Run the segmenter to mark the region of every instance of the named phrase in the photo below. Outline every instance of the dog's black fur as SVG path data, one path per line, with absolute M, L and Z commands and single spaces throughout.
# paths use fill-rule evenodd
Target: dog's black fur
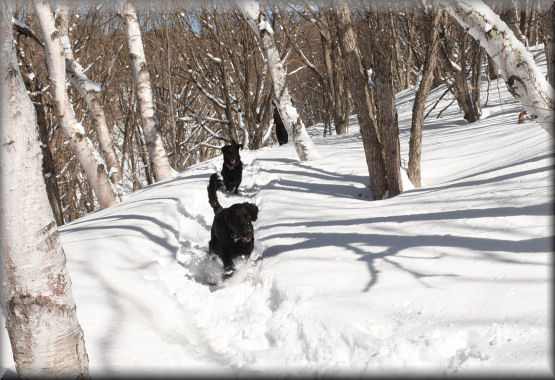
M 238 189 L 242 179 L 242 173 L 243 167 L 238 149 L 243 149 L 243 144 L 237 144 L 232 138 L 231 145 L 227 145 L 221 148 L 224 159 L 223 167 L 221 173 L 226 190 L 231 193 L 238 194 Z
M 240 256 L 250 257 L 254 246 L 254 233 L 252 222 L 257 221 L 258 211 L 258 207 L 254 204 L 246 202 L 234 204 L 227 208 L 223 208 L 220 204 L 217 198 L 217 190 L 221 185 L 221 180 L 216 172 L 210 178 L 208 189 L 208 194 L 209 202 L 215 213 L 214 219 L 211 230 L 211 239 L 209 243 L 209 249 L 210 253 L 214 253 L 220 257 L 224 266 L 223 279 L 231 276 L 235 270 L 233 259 Z
M 281 118 L 278 110 L 277 107 L 274 107 L 274 111 L 273 118 L 274 118 L 275 130 L 276 136 L 280 145 L 283 145 L 288 143 L 288 134 L 286 129 Z

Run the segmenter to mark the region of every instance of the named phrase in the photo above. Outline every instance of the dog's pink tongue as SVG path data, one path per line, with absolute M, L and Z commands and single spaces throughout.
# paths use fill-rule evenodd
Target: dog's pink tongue
M 232 165 L 233 164 L 235 163 L 235 159 L 231 159 L 230 161 Z
M 247 237 L 243 239 L 244 241 L 248 243 L 249 242 L 251 241 L 251 237 Z

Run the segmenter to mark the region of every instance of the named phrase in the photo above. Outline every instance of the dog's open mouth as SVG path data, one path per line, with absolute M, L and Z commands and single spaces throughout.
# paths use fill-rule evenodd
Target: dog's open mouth
M 251 241 L 253 239 L 250 237 L 245 237 L 241 239 L 243 240 L 242 241 L 247 243 Z

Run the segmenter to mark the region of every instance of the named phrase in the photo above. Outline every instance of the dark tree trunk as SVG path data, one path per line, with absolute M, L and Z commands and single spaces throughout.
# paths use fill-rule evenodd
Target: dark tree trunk
M 336 108 L 336 103 L 334 99 L 335 94 L 336 90 L 334 83 L 334 79 L 333 64 L 331 56 L 331 47 L 330 36 L 325 36 L 321 33 L 321 41 L 324 60 L 326 70 L 328 97 L 328 107 L 326 111 L 326 121 L 328 125 L 329 131 L 330 136 L 331 134 L 331 126 L 333 122 Z
M 253 149 L 258 149 L 262 148 L 263 144 L 263 139 L 265 131 L 269 128 L 273 115 L 273 111 L 274 107 L 273 103 L 274 97 L 274 93 L 273 89 L 269 86 L 268 92 L 264 98 L 262 103 L 263 109 L 260 113 L 260 119 L 257 124 L 259 125 L 255 132 L 253 139 Z
M 519 20 L 516 2 L 516 0 L 512 0 L 504 2 L 504 12 L 502 12 L 502 19 L 513 32 L 516 37 L 524 44 L 526 45 L 527 43 L 525 35 L 523 34 L 524 26 L 526 25 L 525 20 L 525 11 L 526 7 L 524 7 L 524 18 L 521 12 L 521 21 L 523 22 L 519 27 Z
M 39 82 L 34 82 L 34 90 L 30 91 L 32 94 L 34 107 L 36 112 L 38 129 L 41 145 L 43 158 L 42 163 L 42 172 L 46 187 L 48 199 L 57 225 L 60 226 L 64 224 L 63 214 L 63 210 L 60 199 L 57 178 L 57 174 L 52 153 L 49 146 L 48 125 L 45 110 L 46 105 L 41 90 L 42 86 Z M 30 90 L 32 86 L 31 80 L 26 76 L 22 76 L 26 87 Z
M 44 109 L 45 107 L 44 103 L 35 102 L 34 104 L 37 116 L 37 121 L 41 143 L 43 157 L 42 168 L 47 191 L 47 195 L 53 212 L 54 217 L 58 226 L 60 226 L 64 224 L 62 207 L 60 199 L 57 181 L 57 174 L 52 153 L 49 147 L 48 130 Z
M 374 112 L 374 107 L 367 84 L 367 77 L 362 65 L 360 52 L 356 41 L 351 19 L 350 11 L 346 3 L 336 5 L 336 9 L 338 20 L 338 28 L 340 39 L 341 49 L 344 55 L 344 63 L 352 94 L 356 105 L 358 117 L 369 173 L 372 193 L 374 201 L 382 199 L 387 190 L 386 174 L 383 159 L 383 147 Z
M 467 81 L 463 72 L 456 73 L 454 85 L 455 97 L 459 106 L 464 112 L 463 118 L 470 123 L 474 122 L 479 120 L 479 115 L 477 111 L 470 95 L 468 86 Z
M 138 125 L 135 125 L 135 131 L 136 139 L 135 139 L 138 146 L 139 154 L 144 166 L 145 175 L 148 185 L 154 183 L 154 179 L 152 173 L 151 167 L 148 158 L 147 153 L 147 149 L 144 141 L 139 130 Z
M 408 176 L 415 187 L 421 187 L 421 165 L 420 167 L 422 144 L 422 133 L 424 121 L 424 113 L 426 100 L 428 96 L 432 86 L 435 68 L 437 64 L 437 59 L 439 47 L 439 35 L 438 35 L 440 20 L 442 16 L 442 11 L 436 9 L 431 12 L 431 26 L 429 34 L 430 42 L 427 48 L 422 77 L 419 87 L 416 94 L 412 112 L 412 119 L 411 134 L 409 142 L 409 151 Z
M 481 116 L 482 113 L 481 108 L 481 97 L 482 69 L 482 65 L 484 58 L 485 52 L 480 46 L 478 42 L 474 41 L 473 45 L 474 56 L 472 62 L 472 74 L 471 81 L 472 85 L 471 94 L 471 99 L 474 110 L 474 113 Z
M 346 85 L 346 79 L 343 70 L 344 58 L 340 42 L 336 36 L 331 36 L 331 61 L 333 62 L 332 69 L 333 74 L 332 76 L 334 91 L 334 121 L 335 129 L 337 134 L 345 134 L 347 131 L 349 119 L 350 106 L 349 97 L 349 92 Z M 339 28 L 339 22 L 336 14 L 331 14 L 330 21 L 333 29 L 338 30 Z
M 477 121 L 480 115 L 477 110 L 472 101 L 467 81 L 467 76 L 466 63 L 467 61 L 465 52 L 466 48 L 466 44 L 467 40 L 465 35 L 462 42 L 460 50 L 461 52 L 459 59 L 459 67 L 455 67 L 449 58 L 449 54 L 447 51 L 448 46 L 444 40 L 441 49 L 439 49 L 441 58 L 446 67 L 449 69 L 454 80 L 453 85 L 454 95 L 460 108 L 464 114 L 463 118 L 470 123 Z
M 394 37 L 391 20 L 393 16 L 389 13 L 389 24 L 380 15 L 378 19 L 378 25 L 381 31 L 379 43 L 375 43 L 373 48 L 374 52 L 373 56 L 374 66 L 376 73 L 376 86 L 379 90 L 374 94 L 376 99 L 378 128 L 382 133 L 384 152 L 384 161 L 389 197 L 393 197 L 401 193 L 403 189 L 400 168 L 401 163 L 398 121 L 395 98 L 394 73 L 398 71 L 395 67 L 397 67 L 397 63 L 393 58 L 389 47 L 393 45 Z
M 549 31 L 546 46 L 547 59 L 548 69 L 548 80 L 551 85 L 555 88 L 555 77 L 554 73 L 555 65 L 555 56 L 554 52 L 555 46 L 555 2 L 550 6 L 550 14 Z
M 395 56 L 394 65 L 395 69 L 393 72 L 397 84 L 396 88 L 398 91 L 408 88 L 405 82 L 404 69 L 409 70 L 409 67 L 403 67 L 402 57 L 401 52 L 400 43 L 400 39 L 397 33 L 398 29 L 394 13 L 390 11 L 388 16 L 389 26 L 393 37 L 392 41 L 395 51 Z

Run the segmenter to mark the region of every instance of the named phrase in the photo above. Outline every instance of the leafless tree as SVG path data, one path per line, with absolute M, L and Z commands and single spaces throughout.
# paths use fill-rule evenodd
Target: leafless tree
M 382 199 L 387 190 L 386 173 L 383 158 L 383 147 L 381 134 L 378 128 L 374 111 L 374 106 L 368 86 L 368 78 L 362 65 L 361 57 L 353 29 L 352 25 L 350 9 L 345 2 L 337 5 L 338 30 L 340 38 L 341 48 L 344 55 L 344 67 L 348 77 L 354 102 L 356 106 L 359 124 L 362 136 L 363 142 L 370 179 L 373 199 L 378 200 Z
M 427 47 L 425 59 L 423 66 L 422 78 L 416 91 L 412 112 L 411 134 L 409 142 L 409 159 L 407 175 L 415 187 L 421 187 L 421 170 L 420 165 L 422 145 L 422 133 L 424 122 L 424 113 L 426 100 L 432 87 L 433 78 L 438 59 L 440 21 L 442 17 L 442 11 L 437 9 L 429 9 L 428 15 L 431 22 L 428 34 L 430 42 Z
M 154 105 L 149 71 L 144 52 L 143 44 L 135 7 L 129 0 L 122 6 L 122 15 L 132 69 L 142 127 L 144 134 L 145 142 L 156 181 L 161 181 L 171 178 L 173 175 L 169 160 L 160 135 L 158 122 Z
M 286 73 L 283 67 L 281 58 L 275 42 L 273 29 L 268 21 L 264 12 L 259 9 L 259 5 L 256 0 L 242 1 L 239 4 L 245 17 L 255 33 L 259 38 L 263 47 L 270 71 L 272 79 L 276 106 L 289 136 L 291 136 L 300 160 L 305 161 L 319 157 L 319 156 L 306 130 L 303 122 L 295 107 L 292 105 L 288 87 L 286 81 Z
M 523 105 L 531 117 L 537 119 L 538 123 L 549 133 L 553 135 L 553 102 L 554 94 L 553 89 L 545 79 L 520 41 L 510 38 L 509 29 L 501 20 L 491 19 L 488 14 L 481 13 L 470 3 L 447 0 L 440 1 L 453 16 L 463 27 L 468 28 L 469 32 L 496 62 L 503 72 L 508 89 Z M 483 3 L 481 7 L 487 7 Z
M 19 377 L 59 376 L 84 377 L 88 375 L 88 359 L 82 330 L 77 319 L 76 309 L 71 290 L 71 282 L 65 265 L 66 261 L 46 192 L 41 169 L 42 159 L 38 143 L 37 120 L 34 108 L 25 90 L 14 49 L 10 17 L 12 13 L 7 1 L 0 3 L 0 52 L 2 93 L 0 97 L 1 137 L 1 155 L 0 174 L 2 178 L 0 210 L 2 228 L 1 232 L 2 308 Z
M 82 126 L 77 120 L 67 94 L 65 84 L 65 61 L 59 34 L 55 27 L 54 17 L 49 4 L 44 1 L 36 0 L 35 5 L 36 14 L 44 37 L 48 70 L 54 95 L 56 113 L 63 130 L 70 142 L 72 149 L 77 156 L 95 193 L 101 207 L 108 207 L 118 202 L 118 196 L 115 189 L 109 181 L 105 163 L 101 160 L 91 141 L 85 136 L 85 132 Z

